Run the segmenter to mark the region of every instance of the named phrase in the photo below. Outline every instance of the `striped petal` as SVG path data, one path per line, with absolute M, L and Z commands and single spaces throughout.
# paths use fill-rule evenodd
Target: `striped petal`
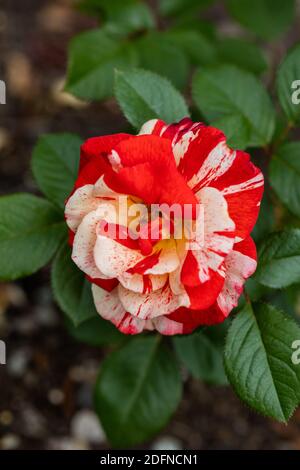
M 132 274 L 136 273 L 140 274 L 155 275 L 163 275 L 175 271 L 178 267 L 180 262 L 178 256 L 175 241 L 171 239 L 160 242 L 156 245 L 155 249 L 151 255 L 143 257 L 141 261 L 140 261 L 127 270 Z
M 107 292 L 99 287 L 93 284 L 92 288 L 92 292 L 96 309 L 102 318 L 112 322 L 119 330 L 125 334 L 139 334 L 145 329 L 146 325 L 146 321 L 138 318 L 134 317 L 126 312 L 120 301 L 118 296 L 118 292 L 117 288 L 111 292 Z
M 93 252 L 96 265 L 100 271 L 104 273 L 108 277 L 117 277 L 121 275 L 126 271 L 139 262 L 144 259 L 144 256 L 138 251 L 127 247 L 115 240 L 111 238 L 99 234 L 95 237 L 94 252 Z
M 79 188 L 73 194 L 68 200 L 65 207 L 65 216 L 68 227 L 74 232 L 76 231 L 82 220 L 87 214 L 95 210 L 99 205 L 99 201 L 94 195 L 94 186 L 90 184 Z
M 145 330 L 151 330 L 155 329 L 163 335 L 172 335 L 181 334 L 183 331 L 183 325 L 170 319 L 165 316 L 157 317 L 151 320 L 143 320 L 126 312 L 119 300 L 118 295 L 116 290 L 109 293 L 94 285 L 92 289 L 93 296 L 96 308 L 99 314 L 105 319 L 112 322 L 122 333 L 134 335 L 140 333 Z
M 249 236 L 247 239 L 234 245 L 234 249 L 227 257 L 225 261 L 225 267 L 226 275 L 223 287 L 214 304 L 207 309 L 199 310 L 191 310 L 188 308 L 181 308 L 167 316 L 170 319 L 183 325 L 183 334 L 191 333 L 196 328 L 201 325 L 212 325 L 222 322 L 226 319 L 233 308 L 237 306 L 239 298 L 242 292 L 244 284 L 247 278 L 252 275 L 256 268 L 256 251 L 255 244 Z
M 218 306 L 223 313 L 226 318 L 233 308 L 237 306 L 239 298 L 243 291 L 243 287 L 246 280 L 248 278 L 255 272 L 257 264 L 256 257 L 256 247 L 250 236 L 247 239 L 239 243 L 235 244 L 233 251 L 228 255 L 225 261 L 226 278 L 223 288 L 218 297 L 217 302 Z
M 118 277 L 119 282 L 123 285 L 123 287 L 137 293 L 144 294 L 149 292 L 158 290 L 163 288 L 168 280 L 168 274 L 158 275 L 150 275 L 132 274 L 125 272 Z
M 231 251 L 234 244 L 235 230 L 235 225 L 228 214 L 228 210 L 226 201 L 220 192 L 213 188 L 203 188 L 197 194 L 200 203 L 204 209 L 202 218 L 199 221 L 195 236 L 189 243 L 189 250 L 183 264 L 181 274 L 181 280 L 191 301 L 191 308 L 196 309 L 203 309 L 207 308 L 214 303 L 223 286 L 225 276 L 223 264 L 227 254 Z
M 113 218 L 115 213 L 111 204 L 101 203 L 96 210 L 90 212 L 84 217 L 77 230 L 74 238 L 72 254 L 72 258 L 76 265 L 86 274 L 92 278 L 106 279 L 108 276 L 97 267 L 94 255 L 94 249 L 97 238 L 97 226 L 99 221 L 109 217 Z M 115 277 L 114 275 L 109 277 Z
M 97 137 L 88 138 L 81 147 L 80 164 L 80 173 L 85 166 L 93 161 L 97 161 L 101 158 L 107 156 L 116 145 L 123 140 L 125 140 L 133 137 L 132 135 L 123 133 L 119 133 L 121 134 L 116 134 Z
M 146 320 L 154 318 L 162 315 L 166 315 L 177 309 L 182 305 L 189 305 L 189 300 L 187 296 L 175 296 L 168 285 L 167 285 L 162 289 L 145 294 L 140 294 L 127 290 L 122 285 L 118 285 L 118 291 L 119 297 L 124 309 L 136 317 Z
M 249 155 L 244 152 L 231 150 L 226 144 L 225 135 L 218 129 L 185 119 L 178 124 L 167 126 L 163 121 L 157 120 L 150 121 L 143 126 L 141 133 L 150 133 L 172 140 L 173 152 L 179 171 L 185 178 L 192 189 L 196 192 L 204 186 L 210 186 L 220 190 L 227 200 L 229 213 L 236 224 L 236 236 L 243 240 L 249 235 L 257 219 L 263 191 L 263 176 L 260 170 L 251 163 Z

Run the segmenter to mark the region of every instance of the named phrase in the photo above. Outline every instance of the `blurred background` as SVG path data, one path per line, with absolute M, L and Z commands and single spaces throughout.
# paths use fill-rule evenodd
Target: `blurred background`
M 107 449 L 108 445 L 92 406 L 92 387 L 105 351 L 78 343 L 67 334 L 62 315 L 53 302 L 48 268 L 27 279 L 10 284 L 0 284 L 0 338 L 7 344 L 7 364 L 0 366 L 0 449 Z M 89 104 L 80 101 L 62 91 L 67 61 L 67 44 L 75 34 L 98 25 L 97 21 L 75 9 L 73 0 L 0 0 L 0 79 L 4 79 L 7 85 L 7 105 L 0 105 L 0 195 L 21 191 L 38 192 L 29 168 L 32 150 L 39 136 L 49 132 L 73 132 L 85 137 L 113 133 L 127 128 L 127 124 L 114 100 L 108 100 L 103 103 Z M 261 417 L 241 403 L 230 388 L 209 386 L 190 378 L 183 369 L 185 380 L 184 399 L 168 427 L 155 440 L 142 447 L 154 449 L 300 449 L 300 408 L 287 427 Z M 212 20 L 219 30 L 233 34 L 239 30 L 225 12 L 221 1 L 204 14 L 203 19 Z M 282 42 L 271 43 L 269 54 L 279 62 L 283 51 L 297 39 L 297 24 Z

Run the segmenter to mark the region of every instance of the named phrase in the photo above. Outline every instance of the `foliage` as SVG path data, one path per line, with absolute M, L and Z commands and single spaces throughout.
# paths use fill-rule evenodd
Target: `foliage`
M 11 280 L 32 274 L 53 260 L 52 283 L 55 299 L 64 313 L 67 329 L 75 339 L 97 346 L 113 346 L 118 347 L 101 366 L 95 389 L 95 406 L 108 437 L 114 446 L 131 446 L 149 439 L 167 423 L 180 401 L 182 387 L 179 364 L 186 368 L 195 378 L 219 385 L 229 382 L 242 400 L 264 415 L 286 422 L 300 402 L 300 368 L 292 362 L 293 341 L 300 338 L 300 330 L 292 317 L 300 319 L 296 309 L 300 280 L 300 144 L 296 134 L 290 139 L 291 131 L 296 131 L 300 117 L 300 100 L 291 100 L 295 81 L 300 80 L 300 43 L 284 53 L 280 66 L 271 57 L 274 78 L 265 54 L 274 38 L 281 38 L 292 24 L 295 4 L 294 0 L 226 0 L 227 13 L 245 29 L 241 37 L 226 37 L 216 30 L 216 24 L 201 20 L 202 12 L 217 2 L 210 0 L 161 0 L 156 10 L 151 9 L 147 2 L 136 0 L 79 0 L 80 10 L 99 19 L 99 28 L 77 35 L 70 43 L 66 84 L 66 91 L 84 100 L 103 100 L 114 96 L 129 123 L 137 130 L 146 120 L 157 117 L 172 123 L 190 114 L 196 120 L 202 119 L 223 130 L 233 148 L 249 149 L 266 176 L 266 189 L 258 222 L 253 232 L 259 251 L 259 262 L 255 277 L 247 282 L 246 293 L 235 313 L 225 324 L 198 330 L 194 334 L 175 338 L 170 342 L 152 334 L 127 339 L 110 324 L 100 318 L 95 311 L 89 283 L 71 260 L 71 250 L 68 246 L 63 210 L 65 199 L 71 191 L 77 174 L 81 137 L 71 134 L 47 135 L 40 138 L 33 152 L 32 170 L 41 191 L 48 200 L 25 193 L 0 197 L 0 279 Z

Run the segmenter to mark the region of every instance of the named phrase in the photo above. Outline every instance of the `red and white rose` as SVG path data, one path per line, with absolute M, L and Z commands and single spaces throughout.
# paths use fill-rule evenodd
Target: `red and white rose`
M 209 325 L 222 322 L 237 304 L 245 281 L 256 270 L 256 249 L 250 234 L 256 221 L 263 192 L 263 174 L 251 162 L 248 153 L 228 148 L 224 134 L 220 130 L 186 118 L 177 124 L 167 125 L 162 120 L 152 120 L 144 124 L 138 136 L 119 134 L 88 139 L 82 146 L 79 173 L 74 189 L 66 204 L 65 213 L 73 248 L 72 259 L 85 274 L 91 283 L 95 305 L 101 316 L 115 324 L 125 334 L 136 334 L 146 330 L 157 330 L 164 335 L 185 334 L 191 332 L 200 325 Z M 129 209 L 134 204 L 143 204 L 146 208 L 154 204 L 183 207 L 187 205 L 192 207 L 191 223 L 196 230 L 191 231 L 189 236 L 182 232 L 182 237 L 164 236 L 163 217 L 145 222 L 142 217 L 129 216 L 125 224 L 115 217 L 120 213 L 120 196 L 127 201 Z M 134 222 L 141 236 L 131 237 L 129 224 Z M 196 223 L 199 217 L 198 204 L 203 208 L 201 223 Z M 152 224 L 156 225 L 158 236 L 152 237 Z M 113 227 L 118 230 L 107 230 Z

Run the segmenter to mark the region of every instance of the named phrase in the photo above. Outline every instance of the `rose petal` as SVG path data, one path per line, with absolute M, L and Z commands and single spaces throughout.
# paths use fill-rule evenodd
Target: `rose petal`
M 124 308 L 127 311 L 133 315 L 141 319 L 151 319 L 161 315 L 167 315 L 182 305 L 189 305 L 189 299 L 185 296 L 175 296 L 167 284 L 163 289 L 145 294 L 140 294 L 132 292 L 126 289 L 120 284 L 118 288 L 119 297 Z

